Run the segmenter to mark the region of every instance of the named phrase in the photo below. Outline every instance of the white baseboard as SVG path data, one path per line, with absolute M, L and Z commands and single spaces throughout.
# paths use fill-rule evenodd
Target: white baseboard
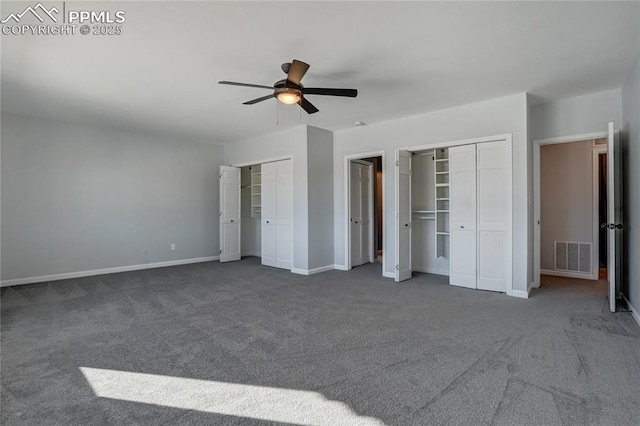
M 637 310 L 630 302 L 624 294 L 622 296 L 627 304 L 631 312 L 632 316 L 639 326 L 640 326 L 640 311 Z
M 536 287 L 536 286 L 534 282 L 530 282 L 528 286 L 528 287 L 527 291 L 528 295 L 532 295 L 531 294 L 533 288 L 537 288 L 540 286 Z
M 383 271 L 383 277 L 395 279 L 395 274 L 396 273 L 392 272 Z
M 58 274 L 43 276 L 20 278 L 16 279 L 4 280 L 0 283 L 0 287 L 4 287 L 17 285 L 28 284 L 52 281 L 91 276 L 148 269 L 182 265 L 219 260 L 219 256 L 185 259 L 145 264 L 131 265 L 119 267 L 101 269 Z
M 597 278 L 595 279 L 593 277 L 590 273 L 580 273 L 565 271 L 561 271 L 541 269 L 540 272 L 541 275 L 546 275 L 570 278 L 584 279 L 586 280 L 597 280 Z
M 432 274 L 448 276 L 451 274 L 448 270 L 441 270 L 432 268 L 414 267 L 413 266 L 413 271 Z
M 348 269 L 346 265 L 334 265 L 334 269 L 343 271 L 347 271 Z
M 529 297 L 529 293 L 526 291 L 517 290 L 513 290 L 507 295 L 518 298 L 522 298 L 526 299 Z
M 312 275 L 323 272 L 336 269 L 334 264 L 330 264 L 332 265 L 324 265 L 326 266 L 311 269 L 307 269 L 293 268 L 291 270 L 292 273 L 294 273 L 302 275 Z

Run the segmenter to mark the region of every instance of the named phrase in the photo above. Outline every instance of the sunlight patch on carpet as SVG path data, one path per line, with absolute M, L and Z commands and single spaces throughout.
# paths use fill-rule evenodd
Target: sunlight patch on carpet
M 328 400 L 320 393 L 308 391 L 250 385 L 150 374 L 96 368 L 80 367 L 82 373 L 94 392 L 99 397 L 205 412 L 248 418 L 302 425 L 384 425 L 379 419 L 357 415 L 346 403 Z

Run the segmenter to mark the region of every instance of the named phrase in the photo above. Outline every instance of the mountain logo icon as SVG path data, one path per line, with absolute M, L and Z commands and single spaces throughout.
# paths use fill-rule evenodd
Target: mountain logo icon
M 30 6 L 26 8 L 23 12 L 16 14 L 12 13 L 7 17 L 3 20 L 0 23 L 5 24 L 12 20 L 16 23 L 19 23 L 22 18 L 29 13 L 36 17 L 41 23 L 45 22 L 42 16 L 46 16 L 51 19 L 54 23 L 58 23 L 58 19 L 52 14 L 59 14 L 59 10 L 55 7 L 47 10 L 42 4 L 43 3 L 39 3 L 35 6 Z

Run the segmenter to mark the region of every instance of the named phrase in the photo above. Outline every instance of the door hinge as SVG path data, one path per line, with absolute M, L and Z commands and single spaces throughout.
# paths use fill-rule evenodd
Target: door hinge
M 399 265 L 395 265 L 397 266 L 395 267 L 397 272 L 399 269 Z
M 399 166 L 399 161 L 398 159 L 395 163 L 396 166 Z

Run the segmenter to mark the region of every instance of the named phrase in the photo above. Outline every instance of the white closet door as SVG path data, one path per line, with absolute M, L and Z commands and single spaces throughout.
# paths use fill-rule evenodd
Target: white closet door
M 374 176 L 373 171 L 374 167 L 373 163 L 363 163 L 365 167 L 361 169 L 361 219 L 363 236 L 362 239 L 362 254 L 364 262 L 374 262 L 373 249 L 374 240 L 373 222 L 374 224 L 373 213 L 374 206 L 373 183 Z
M 477 218 L 478 258 L 477 289 L 504 292 L 511 287 L 510 283 L 512 278 L 511 243 L 511 170 L 510 166 L 511 162 L 510 144 L 504 141 L 477 143 Z
M 362 213 L 361 209 L 362 205 L 361 198 L 362 194 L 361 169 L 362 165 L 357 163 L 351 162 L 350 169 L 350 228 L 351 250 L 351 267 L 362 265 L 364 262 L 362 248 L 362 239 L 363 235 L 362 220 Z
M 220 166 L 220 262 L 235 261 L 241 259 L 241 198 L 240 194 L 241 172 L 240 168 L 225 166 Z
M 396 206 L 396 239 L 395 243 L 396 254 L 395 281 L 398 282 L 412 278 L 411 253 L 411 153 L 403 150 L 398 150 L 396 154 L 396 186 L 395 190 Z
M 373 261 L 372 249 L 373 219 L 373 193 L 372 176 L 373 164 L 369 163 L 352 161 L 350 167 L 350 222 L 351 254 L 351 266 L 354 267 Z
M 470 288 L 476 288 L 476 205 L 476 144 L 449 148 L 450 210 L 450 284 L 452 285 Z
M 261 231 L 261 261 L 263 265 L 275 267 L 277 263 L 276 259 L 277 247 L 276 239 L 277 233 L 277 175 L 276 163 L 266 163 L 261 166 L 262 172 L 261 191 L 261 204 L 262 214 L 261 218 L 262 222 Z
M 290 270 L 292 261 L 292 173 L 291 160 L 284 160 L 276 162 L 276 175 L 277 179 L 276 190 L 276 267 Z

